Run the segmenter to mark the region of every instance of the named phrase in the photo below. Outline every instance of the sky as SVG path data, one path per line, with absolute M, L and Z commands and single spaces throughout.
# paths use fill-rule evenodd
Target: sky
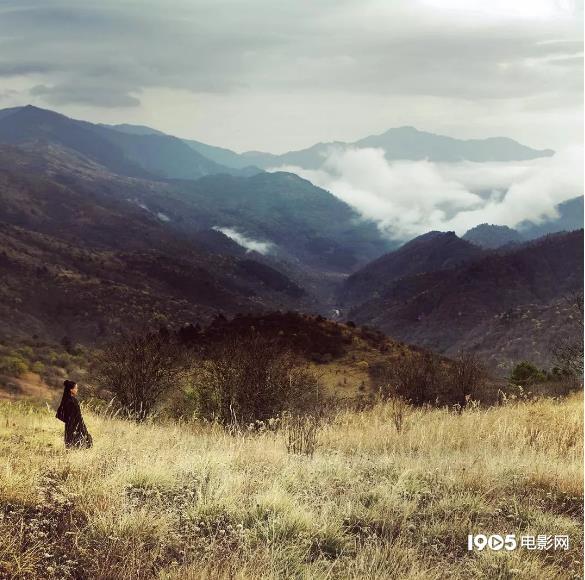
M 351 141 L 398 126 L 411 125 L 420 129 L 461 138 L 509 136 L 529 146 L 563 151 L 582 144 L 583 110 L 582 0 L 99 0 L 2 0 L 0 7 L 0 108 L 30 103 L 89 121 L 145 124 L 175 135 L 239 150 L 262 150 L 278 153 L 333 140 Z

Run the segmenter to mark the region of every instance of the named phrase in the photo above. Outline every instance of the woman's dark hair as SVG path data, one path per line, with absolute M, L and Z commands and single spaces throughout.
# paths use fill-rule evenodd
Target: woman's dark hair
M 64 386 L 63 397 L 73 396 L 71 394 L 71 390 L 76 386 L 76 382 L 69 380 L 65 380 L 63 383 Z

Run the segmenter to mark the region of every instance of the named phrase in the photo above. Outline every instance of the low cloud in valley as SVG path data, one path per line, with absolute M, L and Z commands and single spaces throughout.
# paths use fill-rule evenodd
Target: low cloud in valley
M 215 226 L 213 229 L 222 233 L 244 248 L 249 252 L 254 251 L 264 255 L 269 254 L 273 248 L 273 244 L 269 242 L 261 241 L 256 240 L 245 235 L 232 228 Z
M 385 234 L 392 238 L 404 240 L 431 230 L 454 231 L 459 234 L 480 223 L 486 222 L 514 227 L 526 220 L 537 223 L 557 217 L 554 205 L 583 194 L 582 160 L 584 150 L 576 145 L 559 152 L 552 157 L 520 162 L 492 163 L 476 163 L 467 161 L 456 163 L 436 163 L 428 161 L 387 161 L 381 149 L 365 148 L 332 148 L 320 169 L 308 170 L 294 166 L 279 167 L 278 170 L 294 172 L 332 193 L 353 207 L 365 218 L 374 220 Z

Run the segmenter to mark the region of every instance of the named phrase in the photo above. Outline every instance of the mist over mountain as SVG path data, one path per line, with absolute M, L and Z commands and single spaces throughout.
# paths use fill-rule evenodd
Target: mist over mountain
M 474 162 L 388 161 L 380 148 L 357 149 L 333 150 L 320 169 L 307 170 L 297 166 L 287 166 L 282 169 L 299 174 L 313 183 L 331 192 L 350 205 L 364 217 L 375 221 L 382 232 L 390 239 L 405 241 L 431 230 L 454 231 L 460 235 L 472 227 L 485 222 L 514 228 L 525 222 L 544 224 L 555 221 L 558 217 L 556 205 L 583 195 L 583 177 L 579 169 L 582 149 L 576 148 L 565 150 L 552 157 L 516 162 Z
M 308 148 L 278 155 L 252 151 L 239 154 L 231 150 L 188 139 L 183 140 L 194 150 L 219 164 L 241 170 L 252 171 L 251 166 L 272 170 L 278 168 L 298 174 L 329 191 L 352 206 L 366 218 L 375 221 L 385 236 L 396 241 L 405 241 L 432 229 L 446 230 L 455 229 L 460 234 L 481 223 L 485 217 L 492 217 L 495 224 L 525 230 L 521 236 L 524 240 L 559 231 L 569 231 L 583 227 L 582 212 L 565 200 L 583 193 L 582 177 L 575 170 L 578 152 L 560 152 L 555 159 L 549 160 L 555 152 L 549 149 L 533 149 L 506 137 L 462 140 L 417 130 L 413 127 L 401 127 L 351 142 L 318 143 Z M 142 134 L 158 131 L 144 127 L 123 125 L 121 130 Z M 532 195 L 536 188 L 540 196 Z
M 538 238 L 545 235 L 564 231 L 568 232 L 583 229 L 584 199 L 582 196 L 562 203 L 555 206 L 556 218 L 537 224 L 526 220 L 519 225 L 517 230 L 504 226 L 489 224 L 481 224 L 467 231 L 462 237 L 466 240 L 485 248 L 496 248 L 512 244 L 517 244 Z
M 584 209 L 584 197 L 580 196 L 563 202 L 555 206 L 555 211 L 558 216 L 553 219 L 539 223 L 535 223 L 528 220 L 520 223 L 517 227 L 522 236 L 526 239 L 533 239 L 551 233 L 577 230 L 583 228 Z
M 551 231 L 580 229 L 583 223 L 583 196 L 568 196 L 579 189 L 579 182 L 563 172 L 565 159 L 505 139 L 460 141 L 403 128 L 343 145 L 323 159 L 324 144 L 291 154 L 294 163 L 324 163 L 318 170 L 293 166 L 291 171 L 261 171 L 279 155 L 240 153 L 194 141 L 184 141 L 142 125 L 105 126 L 74 120 L 54 112 L 27 106 L 0 111 L 0 188 L 2 332 L 51 336 L 75 334 L 90 343 L 138 322 L 179 324 L 212 318 L 215 314 L 293 309 L 348 318 L 377 326 L 398 338 L 449 354 L 465 346 L 484 354 L 497 366 L 520 356 L 546 362 L 545 342 L 562 333 L 563 294 L 578 289 L 578 235 L 565 234 L 529 242 Z M 536 313 L 538 335 L 533 344 L 521 337 L 535 330 L 527 327 L 525 312 Z M 493 217 L 514 215 L 516 229 L 501 223 Z M 457 230 L 435 231 L 434 224 L 457 224 Z M 455 233 L 470 223 L 462 239 Z M 41 298 L 35 294 L 37 286 L 46 289 Z
M 552 156 L 555 152 L 549 149 L 538 150 L 525 146 L 509 138 L 501 137 L 482 139 L 461 140 L 417 130 L 413 127 L 392 128 L 381 134 L 365 137 L 354 142 L 340 142 L 318 143 L 306 149 L 276 155 L 258 152 L 247 152 L 242 155 L 249 163 L 264 168 L 268 168 L 282 166 L 298 166 L 304 169 L 319 169 L 332 150 L 371 148 L 382 149 L 387 160 L 409 160 L 413 161 L 426 160 L 436 162 L 457 162 L 461 161 L 492 162 L 521 161 Z

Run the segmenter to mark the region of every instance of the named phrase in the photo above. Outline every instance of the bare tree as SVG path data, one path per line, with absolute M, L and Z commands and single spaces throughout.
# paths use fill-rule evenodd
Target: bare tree
M 125 415 L 137 421 L 142 421 L 151 415 L 164 396 L 171 390 L 178 387 L 187 369 L 187 359 L 183 350 L 167 332 L 127 337 L 107 346 L 97 358 L 94 369 L 97 385 L 112 394 Z
M 217 420 L 225 424 L 236 424 L 269 419 L 286 410 L 300 411 L 314 409 L 320 398 L 321 389 L 318 377 L 289 352 L 284 350 L 273 341 L 253 334 L 246 337 L 229 338 L 211 347 L 204 353 L 195 373 L 193 388 L 199 412 L 203 417 Z
M 462 351 L 452 362 L 447 368 L 447 379 L 450 391 L 452 392 L 452 398 L 458 406 L 459 410 L 463 410 L 470 398 L 478 395 L 487 378 L 487 370 L 485 365 L 479 356 L 475 353 Z
M 463 352 L 453 360 L 448 360 L 430 352 L 420 352 L 372 366 L 370 373 L 374 383 L 383 398 L 399 397 L 416 405 L 438 402 L 449 402 L 458 404 L 460 408 L 464 408 L 469 398 L 477 394 L 487 378 L 486 367 L 476 354 Z
M 584 353 L 584 315 L 583 292 L 576 292 L 566 298 L 565 302 L 567 305 L 571 322 L 568 326 L 570 336 L 561 339 L 554 343 L 552 347 L 553 360 L 556 367 L 565 373 L 577 377 L 583 377 Z
M 445 385 L 445 362 L 438 356 L 429 352 L 422 352 L 403 357 L 374 366 L 371 370 L 371 375 L 378 390 L 383 397 L 398 396 L 416 405 L 432 402 L 443 396 Z

